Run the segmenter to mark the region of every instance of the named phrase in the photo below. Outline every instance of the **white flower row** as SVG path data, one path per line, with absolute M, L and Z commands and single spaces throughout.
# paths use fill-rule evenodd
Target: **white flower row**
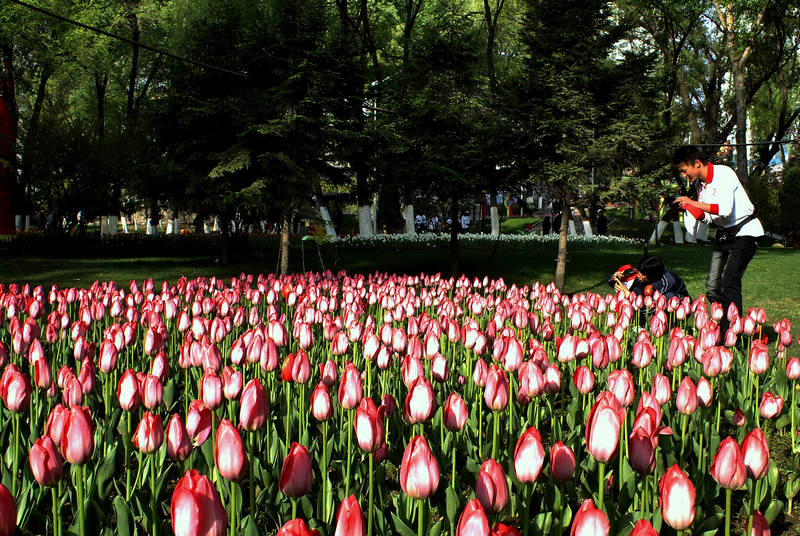
M 422 233 L 418 234 L 380 234 L 372 236 L 350 236 L 331 238 L 328 243 L 342 247 L 365 248 L 375 248 L 392 247 L 396 248 L 415 247 L 445 247 L 449 245 L 450 235 L 446 233 Z M 577 235 L 568 237 L 569 247 L 588 248 L 618 246 L 640 246 L 643 240 L 619 236 L 601 235 L 589 236 Z M 504 246 L 528 247 L 553 245 L 557 244 L 559 236 L 555 234 L 542 235 L 538 234 L 501 234 L 499 238 L 500 244 Z M 459 243 L 470 246 L 485 246 L 494 245 L 498 238 L 489 234 L 461 233 L 458 238 Z

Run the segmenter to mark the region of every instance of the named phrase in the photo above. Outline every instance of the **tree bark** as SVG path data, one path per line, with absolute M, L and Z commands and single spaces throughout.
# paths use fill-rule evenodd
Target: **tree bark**
M 288 272 L 289 264 L 289 241 L 291 212 L 289 207 L 286 207 L 283 212 L 282 216 L 281 235 L 280 241 L 281 245 L 280 254 L 280 274 L 285 276 Z
M 16 152 L 18 129 L 18 109 L 15 97 L 13 50 L 11 42 L 0 43 L 0 234 L 11 234 L 15 232 L 14 218 L 16 213 L 17 195 L 17 167 Z
M 451 274 L 455 277 L 460 276 L 459 265 L 459 254 L 458 235 L 460 228 L 460 222 L 458 212 L 458 199 L 456 195 L 451 196 L 450 211 L 451 226 L 450 227 L 450 248 Z
M 570 213 L 569 198 L 566 189 L 562 193 L 562 206 L 561 223 L 559 232 L 558 251 L 555 275 L 555 283 L 557 288 L 563 292 L 565 284 L 566 274 L 567 247 L 568 224 L 570 217 Z
M 745 189 L 749 189 L 748 179 L 747 138 L 747 93 L 744 78 L 744 70 L 753 49 L 752 42 L 744 49 L 741 56 L 737 56 L 737 37 L 733 17 L 733 2 L 726 3 L 724 10 L 718 0 L 714 0 L 714 6 L 719 16 L 721 25 L 725 34 L 725 42 L 730 60 L 734 86 L 736 125 L 736 162 L 738 178 Z M 760 33 L 762 29 L 763 19 L 770 0 L 764 0 L 756 20 L 754 24 Z

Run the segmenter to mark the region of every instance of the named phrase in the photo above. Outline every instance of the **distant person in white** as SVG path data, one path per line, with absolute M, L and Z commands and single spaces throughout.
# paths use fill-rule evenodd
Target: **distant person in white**
M 736 305 L 738 314 L 742 315 L 742 277 L 758 246 L 757 239 L 764 234 L 762 224 L 756 216 L 754 206 L 733 169 L 723 165 L 715 165 L 709 162 L 702 149 L 696 146 L 680 146 L 673 154 L 672 166 L 691 182 L 699 193 L 697 201 L 682 195 L 674 201 L 698 220 L 717 225 L 715 246 L 713 251 L 706 283 L 707 297 L 711 302 L 720 302 L 725 312 L 720 324 L 722 337 L 729 326 L 728 311 L 730 304 Z

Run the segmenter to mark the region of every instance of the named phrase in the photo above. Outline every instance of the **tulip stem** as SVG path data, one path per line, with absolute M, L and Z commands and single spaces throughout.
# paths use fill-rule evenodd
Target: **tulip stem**
M 345 493 L 345 497 L 349 496 L 350 477 L 351 471 L 351 451 L 352 439 L 353 419 L 352 410 L 348 410 L 348 438 L 347 457 L 346 472 Z
M 235 536 L 239 533 L 238 528 L 237 515 L 238 511 L 236 503 L 236 498 L 237 494 L 236 485 L 237 485 L 235 481 L 231 481 L 229 486 L 230 492 L 230 506 L 231 510 L 230 514 L 231 528 L 231 536 Z M 293 519 L 294 517 L 294 511 L 296 507 L 295 499 L 292 499 L 293 503 Z
M 523 517 L 523 532 L 524 536 L 528 536 L 530 527 L 529 518 L 530 511 L 532 503 L 533 492 L 535 488 L 535 484 L 533 485 L 525 485 L 528 489 L 527 496 L 524 508 Z M 560 523 L 560 519 L 558 522 Z
M 493 412 L 493 423 L 494 427 L 493 429 L 492 452 L 492 459 L 497 460 L 498 437 L 499 433 L 499 412 Z
M 367 536 L 372 536 L 373 526 L 373 506 L 374 502 L 373 497 L 373 484 L 374 476 L 373 472 L 374 458 L 374 453 L 368 453 L 369 461 L 369 499 L 368 522 L 368 527 Z
M 12 412 L 14 439 L 14 448 L 13 469 L 11 485 L 11 493 L 16 499 L 16 490 L 18 477 L 19 443 L 20 430 L 19 413 L 15 412 Z
M 77 481 L 76 485 L 77 491 L 77 502 L 76 506 L 78 511 L 79 525 L 79 536 L 85 536 L 85 523 L 84 500 L 83 466 L 81 465 L 74 466 L 76 473 L 75 477 Z
M 297 502 L 296 498 L 291 498 L 292 508 L 292 512 L 291 519 L 296 519 L 297 506 Z
M 249 480 L 249 498 L 250 514 L 253 519 L 255 519 L 254 512 L 255 514 L 255 492 L 254 469 L 254 457 L 253 453 L 254 449 L 254 433 L 250 431 L 248 439 L 249 470 L 248 468 L 249 474 L 248 478 Z
M 286 398 L 285 429 L 285 454 L 288 455 L 290 445 L 289 441 L 290 437 L 291 417 L 290 412 L 290 407 L 292 386 L 291 382 L 282 382 L 285 389 Z
M 150 502 L 152 521 L 153 534 L 158 534 L 157 512 L 156 501 L 156 471 L 154 458 L 151 455 L 150 460 L 150 489 L 151 493 Z
M 323 520 L 327 522 L 328 517 L 327 492 L 328 471 L 327 464 L 327 440 L 328 422 L 324 421 L 322 424 L 323 429 L 322 434 L 322 446 L 323 450 L 322 457 L 322 465 L 321 469 L 323 481 L 322 484 L 322 494 L 323 516 Z
M 685 442 L 685 437 L 687 422 L 687 418 L 688 418 L 686 414 L 682 414 L 681 427 L 681 445 L 680 462 L 682 466 L 684 460 Z
M 599 476 L 598 480 L 599 484 L 598 493 L 598 509 L 603 510 L 604 489 L 605 467 L 605 463 L 601 462 L 600 461 L 598 474 Z
M 452 454 L 452 468 L 451 487 L 455 492 L 456 480 L 456 437 L 455 432 L 451 432 L 452 436 L 451 452 Z
M 724 532 L 725 536 L 730 536 L 730 523 L 731 505 L 732 489 L 726 487 L 726 500 L 725 523 L 725 528 Z
M 130 465 L 131 461 L 131 458 L 129 450 L 129 445 L 131 440 L 132 430 L 132 425 L 131 416 L 130 412 L 126 412 L 127 440 L 125 441 L 126 457 L 126 502 L 129 502 L 131 494 L 130 491 L 130 485 L 131 469 Z
M 59 536 L 60 530 L 58 500 L 59 495 L 57 491 L 57 487 L 53 486 L 51 489 L 52 500 L 53 520 L 53 532 L 54 536 Z
M 418 514 L 418 536 L 425 536 L 424 525 L 424 519 L 423 521 L 424 513 L 424 499 L 419 499 L 418 507 L 419 505 Z
M 796 452 L 795 451 L 796 435 L 797 435 L 796 428 L 795 405 L 795 385 L 792 383 L 790 384 L 791 396 L 790 414 L 791 418 L 791 431 L 792 449 L 792 453 Z
M 479 400 L 478 404 L 479 408 L 479 415 L 478 438 L 478 456 L 479 460 L 483 460 L 482 444 L 483 436 L 483 405 Z

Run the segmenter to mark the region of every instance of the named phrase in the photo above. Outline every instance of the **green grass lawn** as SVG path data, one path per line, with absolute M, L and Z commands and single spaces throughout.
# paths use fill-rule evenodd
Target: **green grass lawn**
M 25 257 L 9 255 L 0 258 L 0 282 L 28 283 L 48 287 L 54 283 L 60 287 L 87 286 L 96 280 L 114 280 L 123 285 L 131 279 L 153 278 L 157 282 L 174 281 L 180 276 L 215 276 L 228 278 L 244 273 L 267 273 L 276 271 L 276 246 L 252 251 L 245 261 L 222 267 L 213 257 L 68 258 Z M 299 242 L 294 242 L 291 254 L 291 271 L 325 269 L 358 273 L 385 272 L 408 273 L 450 273 L 450 257 L 448 248 L 362 250 L 322 246 L 319 254 L 313 242 L 305 242 L 302 253 Z M 760 248 L 744 276 L 744 307 L 763 306 L 771 323 L 785 317 L 800 328 L 800 251 L 780 248 Z M 460 270 L 470 276 L 503 277 L 508 283 L 527 284 L 537 281 L 544 283 L 552 281 L 555 267 L 556 251 L 555 246 L 525 249 L 517 247 L 465 247 L 460 248 Z M 629 247 L 598 249 L 571 249 L 568 258 L 566 292 L 609 292 L 606 277 L 623 263 L 636 263 L 643 253 L 641 249 Z M 649 249 L 651 253 L 660 255 L 667 266 L 683 277 L 693 298 L 703 292 L 711 249 L 709 245 L 665 245 Z

